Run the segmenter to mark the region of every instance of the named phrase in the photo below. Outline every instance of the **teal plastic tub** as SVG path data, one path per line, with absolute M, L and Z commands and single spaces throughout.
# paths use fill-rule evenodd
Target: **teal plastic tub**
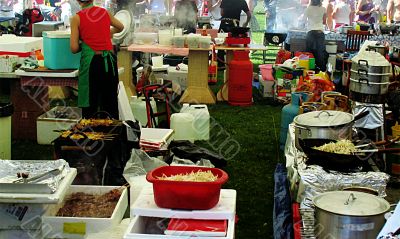
M 78 69 L 80 64 L 80 58 L 81 54 L 79 53 L 73 54 L 70 49 L 70 32 L 66 31 L 46 31 L 42 33 L 43 39 L 44 64 L 46 68 L 54 70 L 69 69 Z

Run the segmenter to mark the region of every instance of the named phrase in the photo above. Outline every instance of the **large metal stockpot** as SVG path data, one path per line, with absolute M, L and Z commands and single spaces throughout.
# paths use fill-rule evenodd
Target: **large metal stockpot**
M 341 139 L 351 139 L 352 135 L 352 129 L 354 117 L 352 114 L 339 111 L 328 110 L 324 111 L 314 111 L 298 115 L 294 118 L 295 128 L 296 145 L 298 145 L 299 139 L 307 139 L 311 138 L 340 140 Z
M 384 214 L 390 209 L 389 203 L 384 199 L 374 195 L 367 193 L 351 191 L 332 191 L 317 195 L 312 199 L 315 207 L 315 216 L 316 222 L 315 233 L 318 238 L 358 239 L 375 238 L 379 233 L 385 222 Z
M 390 82 L 383 82 L 381 83 L 371 82 L 367 79 L 364 79 L 360 78 L 357 80 L 350 78 L 350 84 L 349 88 L 351 92 L 352 91 L 365 94 L 376 95 L 382 95 L 387 93 L 388 91 Z

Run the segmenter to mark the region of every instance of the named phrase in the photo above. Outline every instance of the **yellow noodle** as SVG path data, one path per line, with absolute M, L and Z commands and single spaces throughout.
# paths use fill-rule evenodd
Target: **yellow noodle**
M 350 154 L 354 153 L 357 149 L 353 143 L 349 140 L 338 140 L 340 141 L 328 143 L 318 147 L 316 146 L 312 148 L 318 150 L 320 150 L 321 151 L 333 153 L 350 155 Z
M 194 172 L 192 171 L 191 173 L 171 175 L 172 176 L 167 176 L 164 174 L 160 177 L 156 177 L 161 180 L 181 181 L 203 182 L 212 182 L 217 180 L 218 176 L 214 175 L 210 170 L 206 171 L 202 171 L 198 170 L 200 171 Z

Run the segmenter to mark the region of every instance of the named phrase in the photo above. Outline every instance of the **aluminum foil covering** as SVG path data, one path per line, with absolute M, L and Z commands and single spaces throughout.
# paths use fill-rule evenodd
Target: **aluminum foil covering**
M 32 178 L 39 175 L 42 175 L 50 171 L 58 169 L 60 170 L 60 172 L 49 174 L 35 180 L 31 182 L 26 182 L 32 185 L 41 185 L 46 184 L 51 190 L 53 192 L 57 191 L 59 185 L 62 179 L 69 173 L 70 169 L 69 165 L 64 159 L 45 161 L 40 160 L 34 161 L 28 161 L 20 160 L 22 161 L 8 160 L 0 160 L 0 188 L 2 187 L 1 185 L 10 184 L 14 184 L 16 188 L 24 182 L 16 182 L 14 181 L 22 179 L 18 177 L 18 173 L 25 173 L 29 174 L 27 179 Z
M 383 116 L 383 105 L 381 104 L 375 104 L 365 103 L 353 102 L 353 115 L 356 115 L 365 111 L 369 111 L 369 114 L 363 118 L 356 121 L 354 125 L 358 128 L 373 129 L 377 128 L 382 126 L 384 121 Z
M 371 188 L 377 191 L 381 197 L 386 197 L 386 186 L 389 179 L 389 175 L 382 172 L 361 172 L 345 174 L 331 171 L 330 173 L 324 171 L 322 167 L 316 165 L 312 165 L 304 169 L 299 169 L 298 172 L 300 176 L 300 182 L 297 197 L 297 201 L 301 203 L 301 208 L 312 206 L 312 198 L 317 195 L 324 192 L 340 190 L 346 187 L 355 186 L 366 187 Z

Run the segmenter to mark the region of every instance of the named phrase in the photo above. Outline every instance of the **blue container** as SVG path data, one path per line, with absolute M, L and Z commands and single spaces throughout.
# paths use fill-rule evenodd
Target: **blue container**
M 279 142 L 281 151 L 282 149 L 283 151 L 286 143 L 286 141 L 288 129 L 289 124 L 293 122 L 294 118 L 298 115 L 299 109 L 302 102 L 306 102 L 310 96 L 310 92 L 295 92 L 291 93 L 291 103 L 283 107 L 281 113 L 281 123 L 280 134 L 280 138 Z
M 80 64 L 80 59 L 81 53 L 73 54 L 70 49 L 70 32 L 66 31 L 46 31 L 42 33 L 43 37 L 43 46 L 44 60 L 44 64 L 46 68 L 54 70 L 67 69 L 78 69 Z

